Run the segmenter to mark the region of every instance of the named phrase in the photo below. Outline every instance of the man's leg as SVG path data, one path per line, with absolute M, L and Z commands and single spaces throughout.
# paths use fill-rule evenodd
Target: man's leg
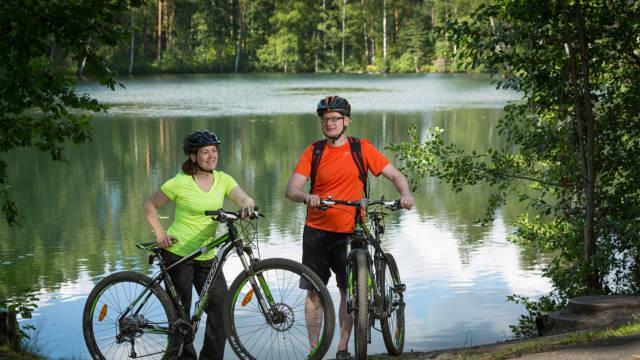
M 353 316 L 347 312 L 346 296 L 346 292 L 344 289 L 340 289 L 340 303 L 339 312 L 340 334 L 340 339 L 338 345 L 338 351 L 343 350 L 347 351 L 349 340 L 353 325 Z
M 307 297 L 305 303 L 305 317 L 310 347 L 312 349 L 316 346 L 319 339 L 323 318 L 323 307 L 319 296 L 315 290 L 307 290 Z
M 308 267 L 317 274 L 326 285 L 331 274 L 328 262 L 327 262 L 325 233 L 324 231 L 305 226 L 303 233 L 303 243 L 302 264 Z M 322 312 L 323 308 L 319 296 L 313 288 L 313 287 L 305 278 L 300 278 L 300 289 L 307 289 L 307 296 L 305 302 L 305 314 L 306 326 L 308 333 L 309 344 L 311 348 L 315 347 L 319 339 L 323 318 Z

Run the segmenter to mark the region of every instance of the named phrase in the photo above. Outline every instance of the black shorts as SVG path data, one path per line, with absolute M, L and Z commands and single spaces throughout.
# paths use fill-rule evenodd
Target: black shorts
M 346 291 L 346 272 L 347 246 L 350 233 L 338 233 L 316 229 L 305 225 L 303 235 L 303 248 L 302 263 L 311 269 L 321 278 L 326 285 L 331 275 L 331 269 L 336 276 L 337 287 L 343 291 Z M 300 288 L 305 289 L 310 289 L 312 288 L 306 279 L 302 278 L 300 282 Z

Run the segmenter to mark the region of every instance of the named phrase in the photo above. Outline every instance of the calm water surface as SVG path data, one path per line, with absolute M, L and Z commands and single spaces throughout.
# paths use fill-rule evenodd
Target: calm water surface
M 415 123 L 422 134 L 435 125 L 445 129 L 444 137 L 468 150 L 480 150 L 503 144 L 494 127 L 504 104 L 516 96 L 496 91 L 486 78 L 466 76 L 355 76 L 203 75 L 125 80 L 127 89 L 111 93 L 92 83 L 81 84 L 78 88 L 114 105 L 108 115 L 94 118 L 94 142 L 80 146 L 68 145 L 69 164 L 53 163 L 47 156 L 28 149 L 9 153 L 10 181 L 16 186 L 13 196 L 21 209 L 23 228 L 10 228 L 0 222 L 0 299 L 30 290 L 39 295 L 38 309 L 29 323 L 39 329 L 35 337 L 44 354 L 54 358 L 88 358 L 82 336 L 81 315 L 84 302 L 93 285 L 110 272 L 129 268 L 151 273 L 145 254 L 134 248 L 137 242 L 154 240 L 142 210 L 143 200 L 174 174 L 182 161 L 181 138 L 194 129 L 211 128 L 224 140 L 220 150 L 219 168 L 232 175 L 256 200 L 267 216 L 258 226 L 262 257 L 280 256 L 300 260 L 305 207 L 284 200 L 283 189 L 303 148 L 320 136 L 319 125 L 313 113 L 317 99 L 327 94 L 342 94 L 352 102 L 353 114 L 349 134 L 367 138 L 379 147 L 406 139 L 406 130 Z M 492 342 L 511 338 L 508 324 L 515 324 L 524 307 L 506 302 L 505 297 L 514 293 L 535 297 L 551 289 L 549 283 L 539 275 L 542 261 L 533 250 L 510 244 L 506 239 L 513 221 L 524 209 L 515 200 L 508 203 L 488 227 L 474 226 L 474 221 L 483 215 L 491 189 L 478 186 L 456 194 L 435 180 L 427 179 L 416 193 L 416 209 L 395 214 L 387 221 L 387 234 L 382 246 L 395 255 L 407 289 L 407 325 L 406 350 L 422 351 Z M 397 196 L 386 180 L 373 179 L 371 195 Z M 375 332 L 370 353 L 385 352 L 380 333 Z M 225 271 L 229 283 L 239 271 L 239 263 L 231 261 Z M 171 222 L 172 208 L 162 209 L 165 226 Z M 335 279 L 329 281 L 336 302 Z

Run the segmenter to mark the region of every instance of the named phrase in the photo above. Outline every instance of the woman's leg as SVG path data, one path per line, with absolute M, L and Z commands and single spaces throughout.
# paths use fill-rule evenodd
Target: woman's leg
M 226 340 L 226 336 L 222 322 L 221 324 L 225 297 L 228 289 L 224 274 L 221 273 L 217 280 L 209 289 L 209 298 L 207 306 L 204 311 L 207 313 L 206 327 L 203 347 L 200 353 L 200 359 L 213 360 L 222 360 L 224 357 L 224 349 Z M 199 295 L 205 282 L 211 266 L 211 261 L 194 261 L 195 265 L 194 284 Z
M 192 292 L 192 286 L 194 279 L 193 261 L 189 261 L 171 269 L 168 272 L 179 296 L 185 311 L 187 311 L 187 316 L 190 316 Z M 181 359 L 197 359 L 197 355 L 193 344 L 184 347 L 182 354 Z M 169 266 L 183 258 L 179 256 L 164 250 L 162 255 L 166 265 Z

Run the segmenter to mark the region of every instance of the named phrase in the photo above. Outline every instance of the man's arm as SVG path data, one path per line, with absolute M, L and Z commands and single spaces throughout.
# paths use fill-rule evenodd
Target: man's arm
M 413 206 L 414 200 L 411 194 L 410 189 L 408 182 L 405 177 L 393 164 L 389 163 L 383 169 L 381 173 L 384 176 L 393 183 L 397 191 L 400 195 L 400 206 L 408 210 Z
M 306 204 L 311 207 L 320 207 L 320 198 L 316 195 L 309 194 L 301 190 L 307 180 L 307 177 L 298 173 L 293 173 L 286 187 L 285 192 L 285 196 L 289 199 L 295 202 L 302 202 Z

